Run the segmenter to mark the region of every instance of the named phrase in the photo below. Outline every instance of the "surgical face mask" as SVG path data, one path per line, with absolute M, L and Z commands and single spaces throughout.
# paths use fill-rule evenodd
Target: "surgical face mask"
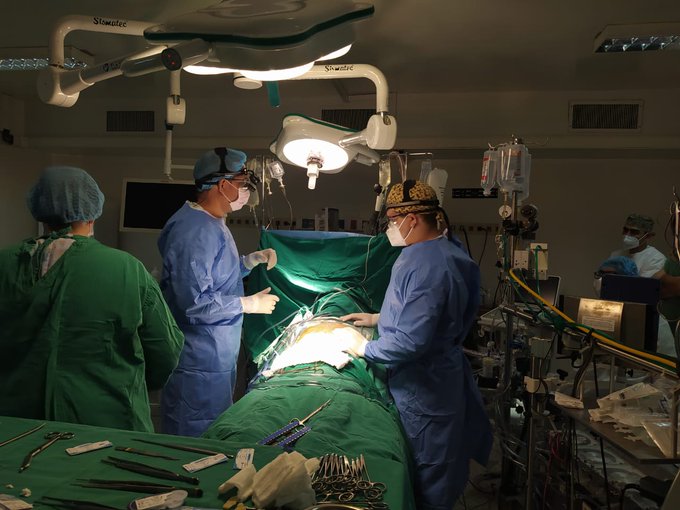
M 622 240 L 623 242 L 623 246 L 627 249 L 633 249 L 638 247 L 640 243 L 640 240 L 636 237 L 628 235 L 624 235 Z
M 389 222 L 386 234 L 391 245 L 395 247 L 401 247 L 407 245 L 406 240 L 410 235 L 413 229 L 413 227 L 410 229 L 408 234 L 404 237 L 401 233 L 400 229 L 402 225 L 406 218 L 403 218 L 399 225 L 397 225 L 391 221 Z
M 250 190 L 243 188 L 237 188 L 238 191 L 238 197 L 232 202 L 221 190 L 219 191 L 229 203 L 232 212 L 240 210 L 248 201 L 250 197 Z M 236 188 L 231 182 L 227 181 L 228 184 L 235 188 Z

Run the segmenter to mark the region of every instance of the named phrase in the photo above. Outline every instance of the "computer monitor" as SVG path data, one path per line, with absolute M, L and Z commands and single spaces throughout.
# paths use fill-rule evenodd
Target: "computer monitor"
M 619 323 L 610 328 L 602 327 L 613 331 L 602 331 L 615 340 L 636 349 L 656 352 L 658 336 L 658 316 L 653 306 L 642 303 L 623 302 L 623 308 Z M 565 314 L 577 322 L 583 319 L 584 311 L 580 301 L 592 302 L 599 301 L 589 298 L 584 298 L 572 296 L 563 296 L 561 307 Z M 586 320 L 589 325 L 597 329 L 598 323 Z
M 126 179 L 123 185 L 123 192 L 120 219 L 119 230 L 125 232 L 160 232 L 169 218 L 187 201 L 196 199 L 196 189 L 193 181 L 173 181 Z
M 561 278 L 558 276 L 548 276 L 547 280 L 525 279 L 524 281 L 531 289 L 542 297 L 547 302 L 554 306 L 558 303 Z M 521 287 L 517 286 L 514 296 L 516 306 L 520 307 L 525 306 L 532 308 L 537 305 L 535 299 L 526 290 Z
M 600 295 L 601 299 L 606 300 L 648 304 L 656 306 L 660 298 L 660 280 L 653 278 L 647 278 L 635 276 L 628 276 L 613 274 L 603 274 Z

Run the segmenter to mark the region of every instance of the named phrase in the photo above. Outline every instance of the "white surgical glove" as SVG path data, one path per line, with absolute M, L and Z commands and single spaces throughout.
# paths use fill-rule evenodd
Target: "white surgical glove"
M 377 326 L 379 318 L 379 314 L 359 313 L 354 313 L 343 316 L 339 320 L 346 321 L 350 321 L 356 326 L 373 327 Z
M 279 300 L 278 296 L 270 294 L 271 288 L 269 287 L 253 295 L 242 297 L 240 298 L 242 305 L 243 313 L 250 314 L 254 313 L 261 314 L 271 314 Z
M 333 330 L 332 334 L 337 338 L 342 350 L 347 353 L 355 357 L 364 357 L 366 347 L 368 340 L 355 329 L 350 327 L 343 327 Z
M 277 263 L 277 257 L 276 253 L 274 249 L 269 248 L 260 251 L 256 251 L 244 257 L 244 265 L 248 270 L 252 270 L 256 266 L 262 263 L 267 263 L 267 270 L 272 269 Z

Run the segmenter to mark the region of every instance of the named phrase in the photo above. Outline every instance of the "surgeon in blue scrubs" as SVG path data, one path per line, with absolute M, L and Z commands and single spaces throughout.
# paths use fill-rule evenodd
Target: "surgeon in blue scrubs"
M 270 287 L 250 296 L 244 296 L 243 278 L 257 265 L 266 263 L 268 270 L 276 265 L 276 253 L 271 248 L 239 257 L 234 240 L 225 222 L 226 214 L 242 209 L 255 187 L 255 178 L 245 168 L 246 155 L 240 151 L 221 147 L 207 152 L 194 165 L 194 178 L 198 193 L 197 202 L 186 202 L 166 223 L 157 243 L 164 262 L 160 287 L 175 319 L 186 338 L 179 363 L 163 390 L 161 406 L 163 432 L 177 435 L 200 436 L 214 420 L 233 403 L 232 396 L 236 378 L 236 369 L 244 313 L 271 314 L 280 298 L 270 293 Z
M 457 242 L 445 237 L 446 221 L 433 188 L 419 181 L 408 180 L 392 187 L 386 201 L 388 223 L 387 234 L 391 245 L 404 247 L 392 269 L 391 278 L 380 314 L 354 313 L 341 318 L 360 326 L 378 326 L 378 339 L 369 342 L 350 327 L 347 332 L 351 339 L 347 345 L 348 352 L 388 367 L 388 384 L 401 418 L 416 464 L 415 492 L 418 509 L 451 510 L 467 484 L 470 458 L 486 465 L 492 444 L 492 431 L 479 391 L 473 379 L 470 366 L 462 350 L 462 343 L 476 318 L 480 299 L 480 269 Z

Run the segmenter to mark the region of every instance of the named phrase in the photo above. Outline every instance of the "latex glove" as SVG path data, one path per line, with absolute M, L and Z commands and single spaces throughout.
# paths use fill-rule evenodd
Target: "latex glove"
M 242 297 L 240 298 L 242 305 L 243 313 L 250 314 L 256 313 L 259 314 L 271 314 L 279 300 L 279 297 L 270 293 L 272 287 L 269 287 L 253 295 Z
M 338 328 L 333 331 L 333 335 L 337 337 L 343 351 L 355 357 L 363 357 L 365 353 L 365 350 L 368 340 L 356 330 L 350 327 L 344 327 L 342 328 Z
M 256 251 L 244 257 L 244 265 L 248 270 L 252 270 L 256 266 L 262 263 L 267 263 L 267 270 L 272 269 L 277 263 L 277 257 L 276 253 L 274 249 L 269 248 L 260 251 Z
M 380 314 L 360 313 L 354 313 L 343 316 L 339 320 L 351 322 L 356 326 L 374 327 L 377 326 Z

